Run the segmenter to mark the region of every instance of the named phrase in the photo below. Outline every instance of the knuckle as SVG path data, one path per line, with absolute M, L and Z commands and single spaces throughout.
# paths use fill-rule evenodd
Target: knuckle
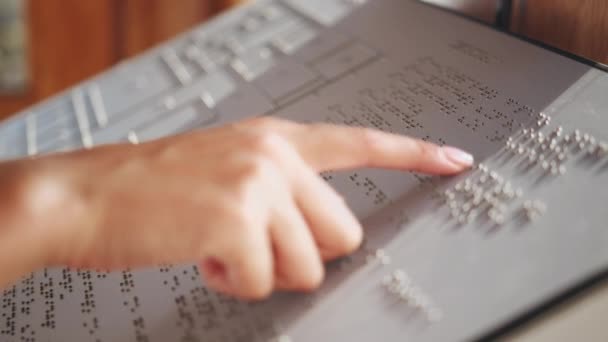
M 410 167 L 409 167 L 411 171 L 418 172 L 428 172 L 429 166 L 436 162 L 440 155 L 439 149 L 436 145 L 428 143 L 424 141 L 416 139 L 411 140 L 412 147 L 410 148 L 412 157 L 413 157 Z
M 271 170 L 272 166 L 272 162 L 268 157 L 263 155 L 255 154 L 256 155 L 251 155 L 245 158 L 240 168 L 239 178 L 247 183 L 253 181 L 255 181 L 264 176 Z
M 421 160 L 428 160 L 436 158 L 437 154 L 437 150 L 436 146 L 433 145 L 425 142 L 421 140 L 413 140 L 414 147 L 417 154 Z
M 217 216 L 223 216 L 226 227 L 229 231 L 235 234 L 240 238 L 244 238 L 256 234 L 261 234 L 259 223 L 259 219 L 260 213 L 256 211 L 256 207 L 250 192 L 247 195 L 245 191 L 241 191 L 232 195 L 230 199 L 226 198 L 228 203 L 217 210 Z
M 246 144 L 250 151 L 254 154 L 266 156 L 273 156 L 276 154 L 277 150 L 284 142 L 282 138 L 278 134 L 273 132 L 269 130 L 263 130 L 251 134 L 247 139 Z
M 348 254 L 353 252 L 359 248 L 363 240 L 363 233 L 361 227 L 354 229 L 351 227 L 347 227 L 349 232 L 342 234 L 342 238 L 340 242 L 339 251 L 342 254 Z
M 252 156 L 245 159 L 238 169 L 234 171 L 236 174 L 232 181 L 236 203 L 243 204 L 247 203 L 260 193 L 255 194 L 265 182 L 266 184 L 268 179 L 273 172 L 274 165 L 267 157 Z
M 244 200 L 237 198 L 237 201 L 230 207 L 228 211 L 228 215 L 230 218 L 230 222 L 234 227 L 235 230 L 242 231 L 240 232 L 250 230 L 254 223 L 253 218 L 249 209 L 249 204 Z M 244 198 L 245 196 L 240 195 Z
M 382 145 L 382 137 L 380 133 L 374 130 L 363 128 L 359 128 L 356 132 L 357 139 L 359 140 L 362 146 L 363 151 L 365 151 L 367 155 L 373 155 L 377 153 L 380 149 Z
M 268 158 L 261 156 L 250 156 L 243 159 L 238 166 L 231 170 L 231 174 L 229 187 L 231 190 L 226 192 L 221 206 L 228 208 L 230 216 L 234 218 L 235 224 L 239 224 L 241 229 L 247 229 L 251 226 L 256 224 L 260 215 L 264 215 L 260 210 L 260 195 L 264 188 L 267 188 L 276 173 L 274 163 Z

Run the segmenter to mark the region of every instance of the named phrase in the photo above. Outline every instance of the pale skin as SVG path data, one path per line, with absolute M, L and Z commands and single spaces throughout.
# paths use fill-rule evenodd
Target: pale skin
M 310 291 L 318 287 L 324 278 L 323 262 L 351 253 L 359 247 L 363 235 L 362 228 L 343 200 L 318 174 L 322 171 L 369 167 L 419 171 L 434 174 L 453 174 L 469 168 L 473 161 L 470 155 L 455 148 L 441 147 L 410 138 L 367 129 L 317 124 L 308 125 L 268 118 L 258 118 L 214 129 L 180 135 L 138 145 L 114 145 L 74 152 L 0 163 L 0 288 L 7 286 L 28 273 L 44 267 L 67 266 L 79 268 L 112 270 L 165 264 L 198 263 L 205 283 L 218 291 L 244 299 L 263 299 L 276 290 Z

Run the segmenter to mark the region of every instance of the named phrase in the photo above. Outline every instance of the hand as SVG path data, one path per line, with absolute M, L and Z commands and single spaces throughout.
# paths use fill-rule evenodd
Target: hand
M 171 137 L 138 145 L 117 145 L 23 161 L 21 168 L 37 171 L 29 178 L 25 200 L 27 208 L 37 201 L 36 209 L 45 217 L 47 249 L 45 265 L 66 265 L 85 268 L 112 269 L 170 263 L 200 262 L 200 268 L 207 285 L 225 293 L 247 299 L 264 298 L 275 289 L 310 290 L 320 285 L 324 275 L 323 262 L 353 252 L 362 241 L 362 228 L 340 196 L 317 175 L 320 171 L 362 167 L 390 168 L 444 174 L 459 172 L 472 164 L 472 156 L 453 148 L 443 148 L 417 140 L 366 129 L 317 124 L 307 125 L 267 118 L 258 118 L 219 128 Z

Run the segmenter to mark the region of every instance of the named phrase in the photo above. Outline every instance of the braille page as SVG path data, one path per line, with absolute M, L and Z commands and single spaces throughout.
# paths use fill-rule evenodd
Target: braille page
M 323 288 L 311 294 L 278 293 L 264 302 L 246 303 L 207 290 L 195 265 L 176 265 L 109 273 L 90 270 L 49 269 L 32 274 L 4 291 L 1 298 L 0 336 L 3 341 L 437 341 L 468 340 L 483 336 L 608 266 L 605 204 L 608 200 L 607 108 L 608 78 L 605 73 L 428 6 L 403 0 L 374 0 L 344 18 L 343 5 L 332 4 L 331 11 L 317 13 L 311 2 L 301 1 L 299 6 L 281 8 L 304 18 L 306 24 L 322 32 L 300 48 L 282 56 L 277 68 L 296 64 L 296 79 L 283 80 L 284 74 L 271 70 L 251 86 L 257 100 L 270 115 L 305 122 L 326 122 L 375 128 L 473 151 L 478 162 L 475 169 L 454 178 L 441 178 L 406 172 L 366 169 L 353 172 L 327 172 L 321 176 L 339 191 L 366 227 L 366 239 L 358 253 L 329 264 Z M 224 102 L 213 103 L 220 114 L 237 100 L 228 96 Z

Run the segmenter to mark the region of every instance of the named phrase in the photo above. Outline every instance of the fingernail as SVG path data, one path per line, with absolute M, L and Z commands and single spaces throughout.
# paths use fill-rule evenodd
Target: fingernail
M 457 148 L 453 147 L 442 147 L 443 151 L 445 155 L 449 161 L 460 166 L 468 167 L 472 166 L 474 161 L 474 157 L 469 153 Z

